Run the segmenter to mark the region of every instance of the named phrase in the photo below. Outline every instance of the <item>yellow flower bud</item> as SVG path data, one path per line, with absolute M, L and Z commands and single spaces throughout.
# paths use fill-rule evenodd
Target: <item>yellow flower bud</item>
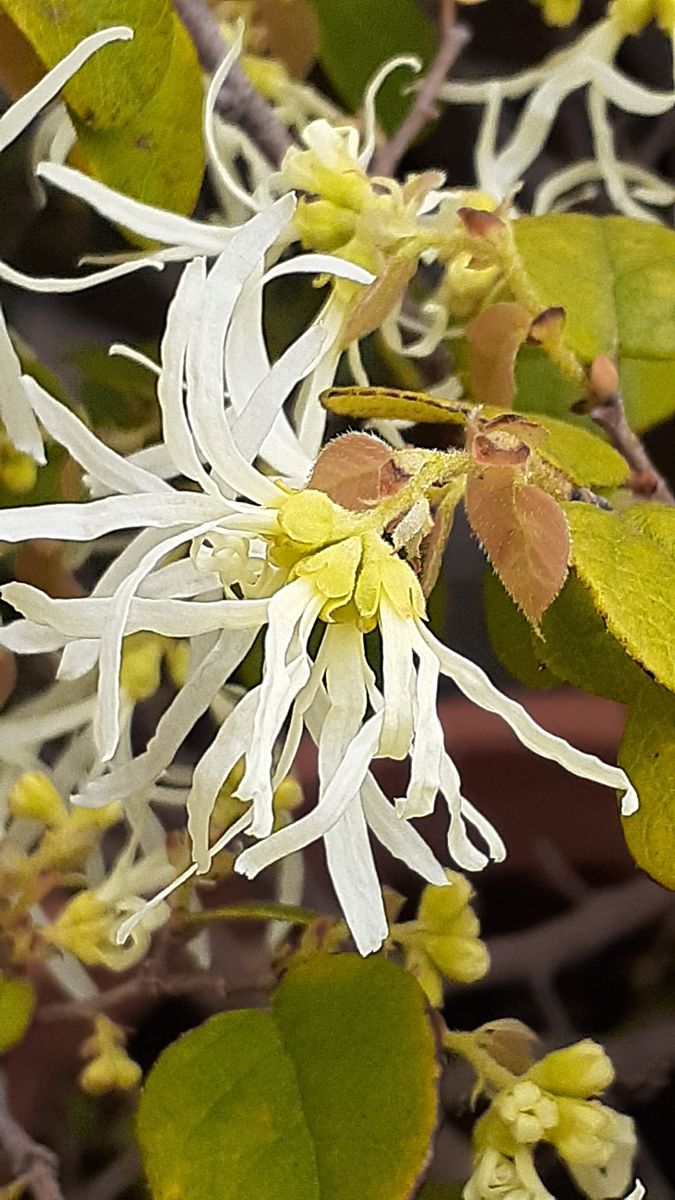
M 498 1115 L 509 1128 L 515 1141 L 524 1144 L 533 1144 L 546 1136 L 559 1122 L 558 1105 L 553 1098 L 544 1094 L 540 1088 L 529 1079 L 520 1079 L 511 1087 L 499 1093 L 493 1102 L 493 1106 Z
M 558 1095 L 587 1099 L 604 1091 L 613 1082 L 614 1070 L 611 1061 L 602 1046 L 590 1039 L 586 1039 L 578 1043 L 550 1053 L 532 1067 L 527 1076 L 541 1087 Z
M 0 465 L 0 479 L 4 487 L 9 491 L 19 495 L 25 494 L 33 490 L 37 481 L 38 467 L 34 460 L 29 456 L 9 448 L 3 448 L 2 459 Z
M 557 1126 L 550 1136 L 550 1140 L 564 1159 L 576 1165 L 602 1167 L 609 1162 L 614 1152 L 617 1129 L 615 1114 L 611 1109 L 597 1101 L 586 1101 L 562 1097 L 557 1099 L 559 1118 Z
M 190 662 L 190 651 L 189 642 L 182 640 L 176 640 L 170 639 L 165 646 L 165 659 L 172 681 L 177 688 L 183 687 L 186 681 Z
M 637 34 L 651 21 L 655 14 L 655 7 L 654 0 L 613 0 L 609 10 L 611 19 L 616 22 L 625 34 Z
M 657 22 L 662 31 L 668 35 L 673 36 L 675 32 L 675 0 L 655 0 L 655 13 Z
M 125 1036 L 120 1027 L 102 1015 L 98 1015 L 95 1020 L 94 1035 L 81 1047 L 84 1055 L 93 1055 L 92 1059 L 80 1074 L 79 1081 L 83 1089 L 90 1094 L 98 1095 L 113 1090 L 128 1090 L 138 1085 L 142 1075 L 141 1068 L 128 1055 L 124 1047 Z
M 164 642 L 158 635 L 145 632 L 140 632 L 128 636 L 124 641 L 120 679 L 121 687 L 128 697 L 136 703 L 143 701 L 154 695 L 160 685 L 162 659 L 164 652 Z
M 66 805 L 52 782 L 43 772 L 33 771 L 23 774 L 13 788 L 9 797 L 9 810 L 14 817 L 23 817 L 38 821 L 49 827 L 57 827 L 67 819 Z
M 577 18 L 581 5 L 581 0 L 534 0 L 542 9 L 542 15 L 545 22 L 551 26 L 562 27 L 569 25 Z

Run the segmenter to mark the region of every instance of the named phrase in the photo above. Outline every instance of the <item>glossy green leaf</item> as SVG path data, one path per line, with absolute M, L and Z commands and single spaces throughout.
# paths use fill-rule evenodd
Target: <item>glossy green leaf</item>
M 675 413 L 675 232 L 657 224 L 616 216 L 599 218 L 579 213 L 522 218 L 514 226 L 517 243 L 526 267 L 544 306 L 561 305 L 566 309 L 565 342 L 588 364 L 598 354 L 618 355 L 623 396 L 629 421 L 637 431 L 648 428 Z
M 464 1184 L 458 1181 L 429 1180 L 425 1182 L 417 1195 L 416 1200 L 461 1200 L 464 1188 Z
M 513 405 L 514 411 L 545 414 L 568 420 L 576 426 L 591 428 L 591 418 L 570 413 L 571 408 L 580 398 L 579 389 L 563 376 L 541 347 L 524 345 L 520 350 L 515 365 L 515 376 L 516 392 Z
M 589 590 L 595 607 L 603 619 L 609 631 L 630 656 L 670 690 L 675 690 L 675 553 L 667 548 L 664 533 L 660 540 L 638 525 L 639 518 L 607 512 L 589 504 L 571 503 L 563 505 L 567 514 L 572 538 L 572 562 L 579 577 Z M 675 510 L 671 510 L 671 526 L 675 535 Z
M 421 991 L 413 978 L 384 959 L 325 955 L 292 968 L 275 994 L 271 1013 L 248 1011 L 220 1014 L 167 1048 L 150 1074 L 139 1105 L 138 1137 L 154 1200 L 238 1200 L 246 1195 L 259 1200 L 404 1200 L 409 1197 L 425 1165 L 436 1118 L 437 1067 L 434 1040 Z
M 573 685 L 589 693 L 628 704 L 634 700 L 647 676 L 609 632 L 603 620 L 596 610 L 590 593 L 572 573 L 560 595 L 544 616 L 542 623 L 542 638 L 536 640 L 535 649 L 542 663 L 557 679 Z
M 425 66 L 431 62 L 437 50 L 437 36 L 421 5 L 412 0 L 313 0 L 320 27 L 320 62 L 341 99 L 351 111 L 357 111 L 361 106 L 365 89 L 369 81 L 387 60 L 400 55 L 417 55 Z M 398 128 L 411 106 L 412 98 L 401 91 L 416 80 L 410 68 L 402 68 L 395 71 L 384 83 L 378 95 L 377 106 L 378 117 L 385 132 L 390 135 Z
M 666 887 L 675 890 L 675 697 L 654 683 L 646 683 L 630 711 L 618 759 L 638 791 L 640 806 L 635 814 L 622 818 L 623 831 L 629 849 L 637 864 Z
M 75 76 L 63 91 L 89 171 L 108 184 L 144 201 L 182 212 L 191 212 L 198 194 L 204 166 L 201 129 L 202 91 L 201 73 L 192 42 L 174 13 L 169 0 L 71 0 L 67 4 L 55 5 L 52 0 L 0 0 L 0 4 L 30 43 L 46 67 L 51 67 L 85 36 L 106 26 L 126 24 L 134 30 L 134 39 L 105 46 Z
M 527 619 L 508 594 L 495 572 L 488 568 L 485 574 L 483 601 L 488 634 L 494 650 L 501 664 L 517 681 L 527 687 L 542 689 L 555 685 L 559 681 L 543 663 L 537 653 L 537 644 L 542 640 L 533 630 Z
M 5 1052 L 22 1040 L 31 1022 L 35 1005 L 35 994 L 29 981 L 8 976 L 0 972 L 0 1054 Z
M 529 418 L 541 425 L 548 431 L 549 436 L 538 448 L 538 455 L 562 471 L 576 484 L 599 489 L 614 489 L 626 482 L 629 472 L 625 459 L 600 435 L 548 415 L 536 413 L 527 414 Z

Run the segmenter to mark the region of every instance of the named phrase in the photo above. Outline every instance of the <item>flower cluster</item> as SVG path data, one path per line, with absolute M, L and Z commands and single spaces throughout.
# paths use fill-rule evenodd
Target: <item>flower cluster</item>
M 504 1048 L 510 1044 L 496 1024 L 470 1033 L 449 1033 L 445 1041 L 449 1049 L 464 1056 L 477 1071 L 477 1090 L 486 1094 L 491 1104 L 474 1126 L 474 1171 L 464 1190 L 465 1200 L 485 1200 L 497 1196 L 517 1200 L 550 1200 L 550 1194 L 539 1179 L 533 1155 L 539 1142 L 551 1144 L 584 1194 L 592 1200 L 605 1200 L 622 1195 L 631 1181 L 635 1142 L 633 1122 L 596 1098 L 610 1086 L 614 1077 L 613 1066 L 602 1047 L 588 1039 L 548 1054 L 516 1075 L 505 1063 Z M 638 1184 L 633 1196 L 643 1195 Z

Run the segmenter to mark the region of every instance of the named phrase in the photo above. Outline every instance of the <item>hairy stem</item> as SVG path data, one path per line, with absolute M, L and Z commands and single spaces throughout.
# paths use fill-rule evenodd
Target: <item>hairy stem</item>
M 0 1149 L 6 1158 L 13 1177 L 22 1179 L 36 1200 L 64 1200 L 58 1181 L 58 1160 L 55 1154 L 43 1145 L 35 1141 L 14 1118 L 9 1109 L 6 1080 L 4 1073 L 0 1072 Z

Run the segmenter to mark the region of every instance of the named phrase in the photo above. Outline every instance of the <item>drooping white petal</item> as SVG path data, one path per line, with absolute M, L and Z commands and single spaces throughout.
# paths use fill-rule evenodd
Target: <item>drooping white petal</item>
M 80 199 L 112 223 L 125 227 L 142 237 L 172 245 L 191 248 L 192 252 L 210 255 L 220 254 L 232 235 L 231 229 L 213 224 L 196 221 L 140 202 L 110 188 L 104 184 L 69 167 L 43 161 L 37 168 L 37 176 L 67 193 Z
M 187 403 L 191 426 L 202 451 L 212 464 L 214 470 L 227 486 L 262 504 L 273 501 L 277 494 L 275 485 L 247 462 L 237 449 L 225 414 L 224 345 L 226 332 L 240 288 L 256 264 L 271 246 L 289 221 L 295 205 L 295 197 L 288 195 L 249 220 L 233 238 L 227 252 L 216 261 L 207 279 L 200 318 L 192 330 L 187 352 Z
M 158 722 L 157 727 L 145 750 L 132 761 L 89 783 L 82 793 L 72 798 L 74 802 L 87 807 L 99 807 L 117 798 L 123 800 L 128 796 L 148 786 L 166 770 L 192 727 L 207 710 L 215 696 L 248 652 L 255 636 L 255 631 L 230 632 L 226 631 L 187 680 Z
M 0 645 L 15 653 L 22 654 L 31 654 L 51 652 L 60 649 L 64 643 L 64 636 L 53 629 L 48 628 L 29 620 L 17 620 L 0 629 Z
M 185 411 L 184 376 L 188 341 L 195 323 L 199 318 L 203 301 L 206 276 L 206 265 L 203 258 L 198 258 L 188 265 L 183 272 L 168 310 L 165 328 L 160 347 L 160 374 L 157 386 L 157 395 L 161 410 L 163 439 L 177 472 L 198 483 L 207 494 L 217 494 L 217 486 L 203 467 Z
M 170 895 L 179 887 L 190 879 L 197 872 L 197 864 L 193 863 L 175 879 L 149 900 L 145 902 L 141 908 L 121 924 L 117 930 L 116 939 L 118 945 L 122 945 L 141 921 L 145 919 L 147 913 L 159 906 Z M 226 831 L 210 849 L 211 859 L 232 840 L 247 830 L 251 817 L 248 811 Z
M 400 760 L 408 755 L 413 738 L 413 711 L 414 677 L 413 652 L 411 637 L 414 627 L 410 619 L 399 616 L 388 602 L 383 597 L 379 613 L 382 643 L 384 694 L 384 719 L 380 749 L 381 756 Z
M 321 445 L 326 421 L 326 412 L 318 400 L 322 391 L 330 387 L 333 382 L 341 354 L 339 339 L 346 315 L 343 307 L 332 294 L 319 315 L 319 319 L 324 329 L 328 331 L 327 349 L 311 375 L 305 381 L 300 390 L 294 413 L 294 422 L 302 448 L 313 458 L 317 456 Z
M 275 595 L 269 604 L 269 623 L 265 641 L 265 662 L 250 749 L 247 755 L 245 772 L 236 794 L 241 800 L 252 800 L 254 805 L 253 836 L 263 837 L 270 833 L 273 822 L 272 789 L 272 759 L 275 743 L 295 698 L 310 678 L 311 662 L 307 650 L 307 641 L 318 616 L 322 602 L 307 581 L 296 580 Z
M 236 872 L 252 879 L 262 870 L 289 853 L 293 853 L 321 838 L 336 824 L 357 795 L 360 790 L 375 752 L 382 724 L 382 713 L 378 712 L 367 720 L 352 741 L 338 771 L 326 788 L 319 802 L 311 812 L 244 851 L 239 857 L 235 865 Z
M 141 269 L 148 268 L 162 271 L 164 264 L 159 258 L 140 257 L 86 275 L 73 277 L 32 276 L 18 270 L 0 260 L 0 281 L 28 291 L 47 294 L 55 293 L 72 294 L 115 280 Z
M 448 849 L 453 859 L 462 869 L 470 871 L 480 871 L 487 865 L 488 857 L 472 843 L 467 834 L 464 816 L 465 807 L 467 803 L 461 793 L 459 775 L 454 762 L 448 754 L 444 753 L 441 765 L 441 787 L 447 803 L 450 817 L 448 832 Z
M 370 844 L 366 822 L 358 797 L 348 807 L 340 819 L 324 836 L 327 866 L 336 894 L 359 953 L 364 956 L 379 949 L 387 936 L 388 927 L 381 889 Z
M 188 829 L 192 845 L 192 853 L 199 874 L 208 871 L 210 862 L 208 839 L 210 820 L 219 791 L 231 771 L 248 749 L 258 701 L 259 688 L 254 688 L 245 695 L 222 724 L 215 737 L 195 768 L 192 785 L 187 801 Z
M 415 827 L 400 817 L 371 774 L 368 774 L 361 789 L 361 796 L 364 814 L 368 824 L 378 841 L 395 857 L 399 859 L 428 882 L 437 886 L 447 885 L 444 869 Z
M 125 41 L 133 38 L 133 30 L 126 26 L 114 26 L 89 35 L 83 39 L 25 95 L 15 102 L 0 119 L 0 151 L 4 150 L 30 123 L 34 118 L 58 93 L 69 80 L 91 56 L 104 46 L 114 41 Z
M 184 528 L 152 547 L 118 587 L 112 599 L 109 620 L 102 633 L 99 659 L 99 677 L 98 686 L 99 704 L 94 725 L 94 735 L 103 763 L 112 757 L 119 737 L 119 682 L 123 640 L 126 630 L 129 611 L 136 590 L 142 581 L 163 557 L 211 528 L 212 521 L 201 525 Z M 149 600 L 150 605 L 157 603 Z
M 107 566 L 90 593 L 90 599 L 112 596 L 123 581 L 143 558 L 149 549 L 161 542 L 165 536 L 164 530 L 148 528 L 137 534 Z M 58 678 L 62 680 L 77 678 L 95 667 L 98 661 L 100 646 L 100 640 L 78 638 L 65 647 L 58 672 Z
M 196 601 L 173 599 L 146 599 L 134 596 L 129 607 L 125 635 L 144 630 L 175 638 L 194 636 L 223 629 L 258 629 L 266 622 L 269 600 L 244 600 Z M 0 589 L 3 599 L 32 620 L 65 637 L 90 639 L 100 638 L 114 617 L 114 601 L 112 597 L 54 599 L 33 586 L 13 581 Z M 26 634 L 19 633 L 19 640 Z
M 191 558 L 186 558 L 159 568 L 144 580 L 139 589 L 139 595 L 150 599 L 169 597 L 175 599 L 193 597 L 219 587 L 219 578 L 216 573 L 197 570 Z
M 23 376 L 23 384 L 33 410 L 53 438 L 68 450 L 74 459 L 99 481 L 116 493 L 132 493 L 171 492 L 169 486 L 152 474 L 134 465 L 103 443 L 69 410 L 52 396 L 31 376 Z
M 420 635 L 438 656 L 443 673 L 453 680 L 466 697 L 486 710 L 502 717 L 526 748 L 557 763 L 572 773 L 600 784 L 620 790 L 624 793 L 621 807 L 623 815 L 630 815 L 639 805 L 637 794 L 624 771 L 603 762 L 595 756 L 578 750 L 563 739 L 541 728 L 520 704 L 499 692 L 480 668 L 469 660 L 444 646 L 418 620 L 417 624 Z
M 89 502 L 77 503 L 59 503 L 12 508 L 0 511 L 0 540 L 13 543 L 32 538 L 41 538 L 72 541 L 89 541 L 111 532 L 143 526 L 163 528 L 189 523 L 193 520 L 216 520 L 222 508 L 200 495 L 185 492 L 166 494 L 153 493 L 128 496 L 113 496 Z
M 358 156 L 357 161 L 360 167 L 365 170 L 373 155 L 376 139 L 377 120 L 375 104 L 377 96 L 382 85 L 391 73 L 404 66 L 410 67 L 414 72 L 419 73 L 422 68 L 422 61 L 415 55 L 400 55 L 383 64 L 368 84 L 363 98 L 364 139 L 362 148 Z
M 56 709 L 50 712 L 36 711 L 26 715 L 6 716 L 0 724 L 0 755 L 9 761 L 15 761 L 16 757 L 25 746 L 38 742 L 42 744 L 88 724 L 91 720 L 95 710 L 95 697 L 92 695 Z
M 3 312 L 0 307 L 0 416 L 10 440 L 16 449 L 31 456 L 38 464 L 44 464 L 46 460 L 42 439 L 36 420 L 25 393 L 21 378 L 22 368 L 9 336 Z
M 297 383 L 312 370 L 325 346 L 327 335 L 321 325 L 313 325 L 286 349 L 254 391 L 246 404 L 230 422 L 235 443 L 243 457 L 251 461 L 257 456 L 273 429 L 281 407 Z M 307 468 L 311 464 L 307 458 Z
M 275 279 L 294 274 L 306 273 L 320 275 L 329 275 L 367 286 L 374 282 L 375 276 L 369 271 L 359 265 L 336 256 L 324 253 L 307 253 L 283 261 L 270 268 L 263 276 L 263 285 Z
M 243 20 L 238 20 L 237 29 L 231 46 L 212 76 L 206 96 L 204 110 L 204 133 L 209 164 L 219 177 L 225 192 L 234 196 L 248 209 L 254 212 L 259 211 L 260 206 L 249 192 L 242 187 L 234 174 L 228 170 L 220 155 L 214 133 L 215 106 L 223 84 L 241 53 L 245 27 Z
M 444 737 L 437 710 L 437 700 L 440 665 L 435 654 L 418 642 L 415 648 L 419 659 L 415 680 L 414 705 L 414 736 L 411 757 L 411 774 L 405 797 L 397 801 L 397 812 L 404 817 L 423 817 L 432 812 L 441 783 L 441 767 L 444 750 Z

